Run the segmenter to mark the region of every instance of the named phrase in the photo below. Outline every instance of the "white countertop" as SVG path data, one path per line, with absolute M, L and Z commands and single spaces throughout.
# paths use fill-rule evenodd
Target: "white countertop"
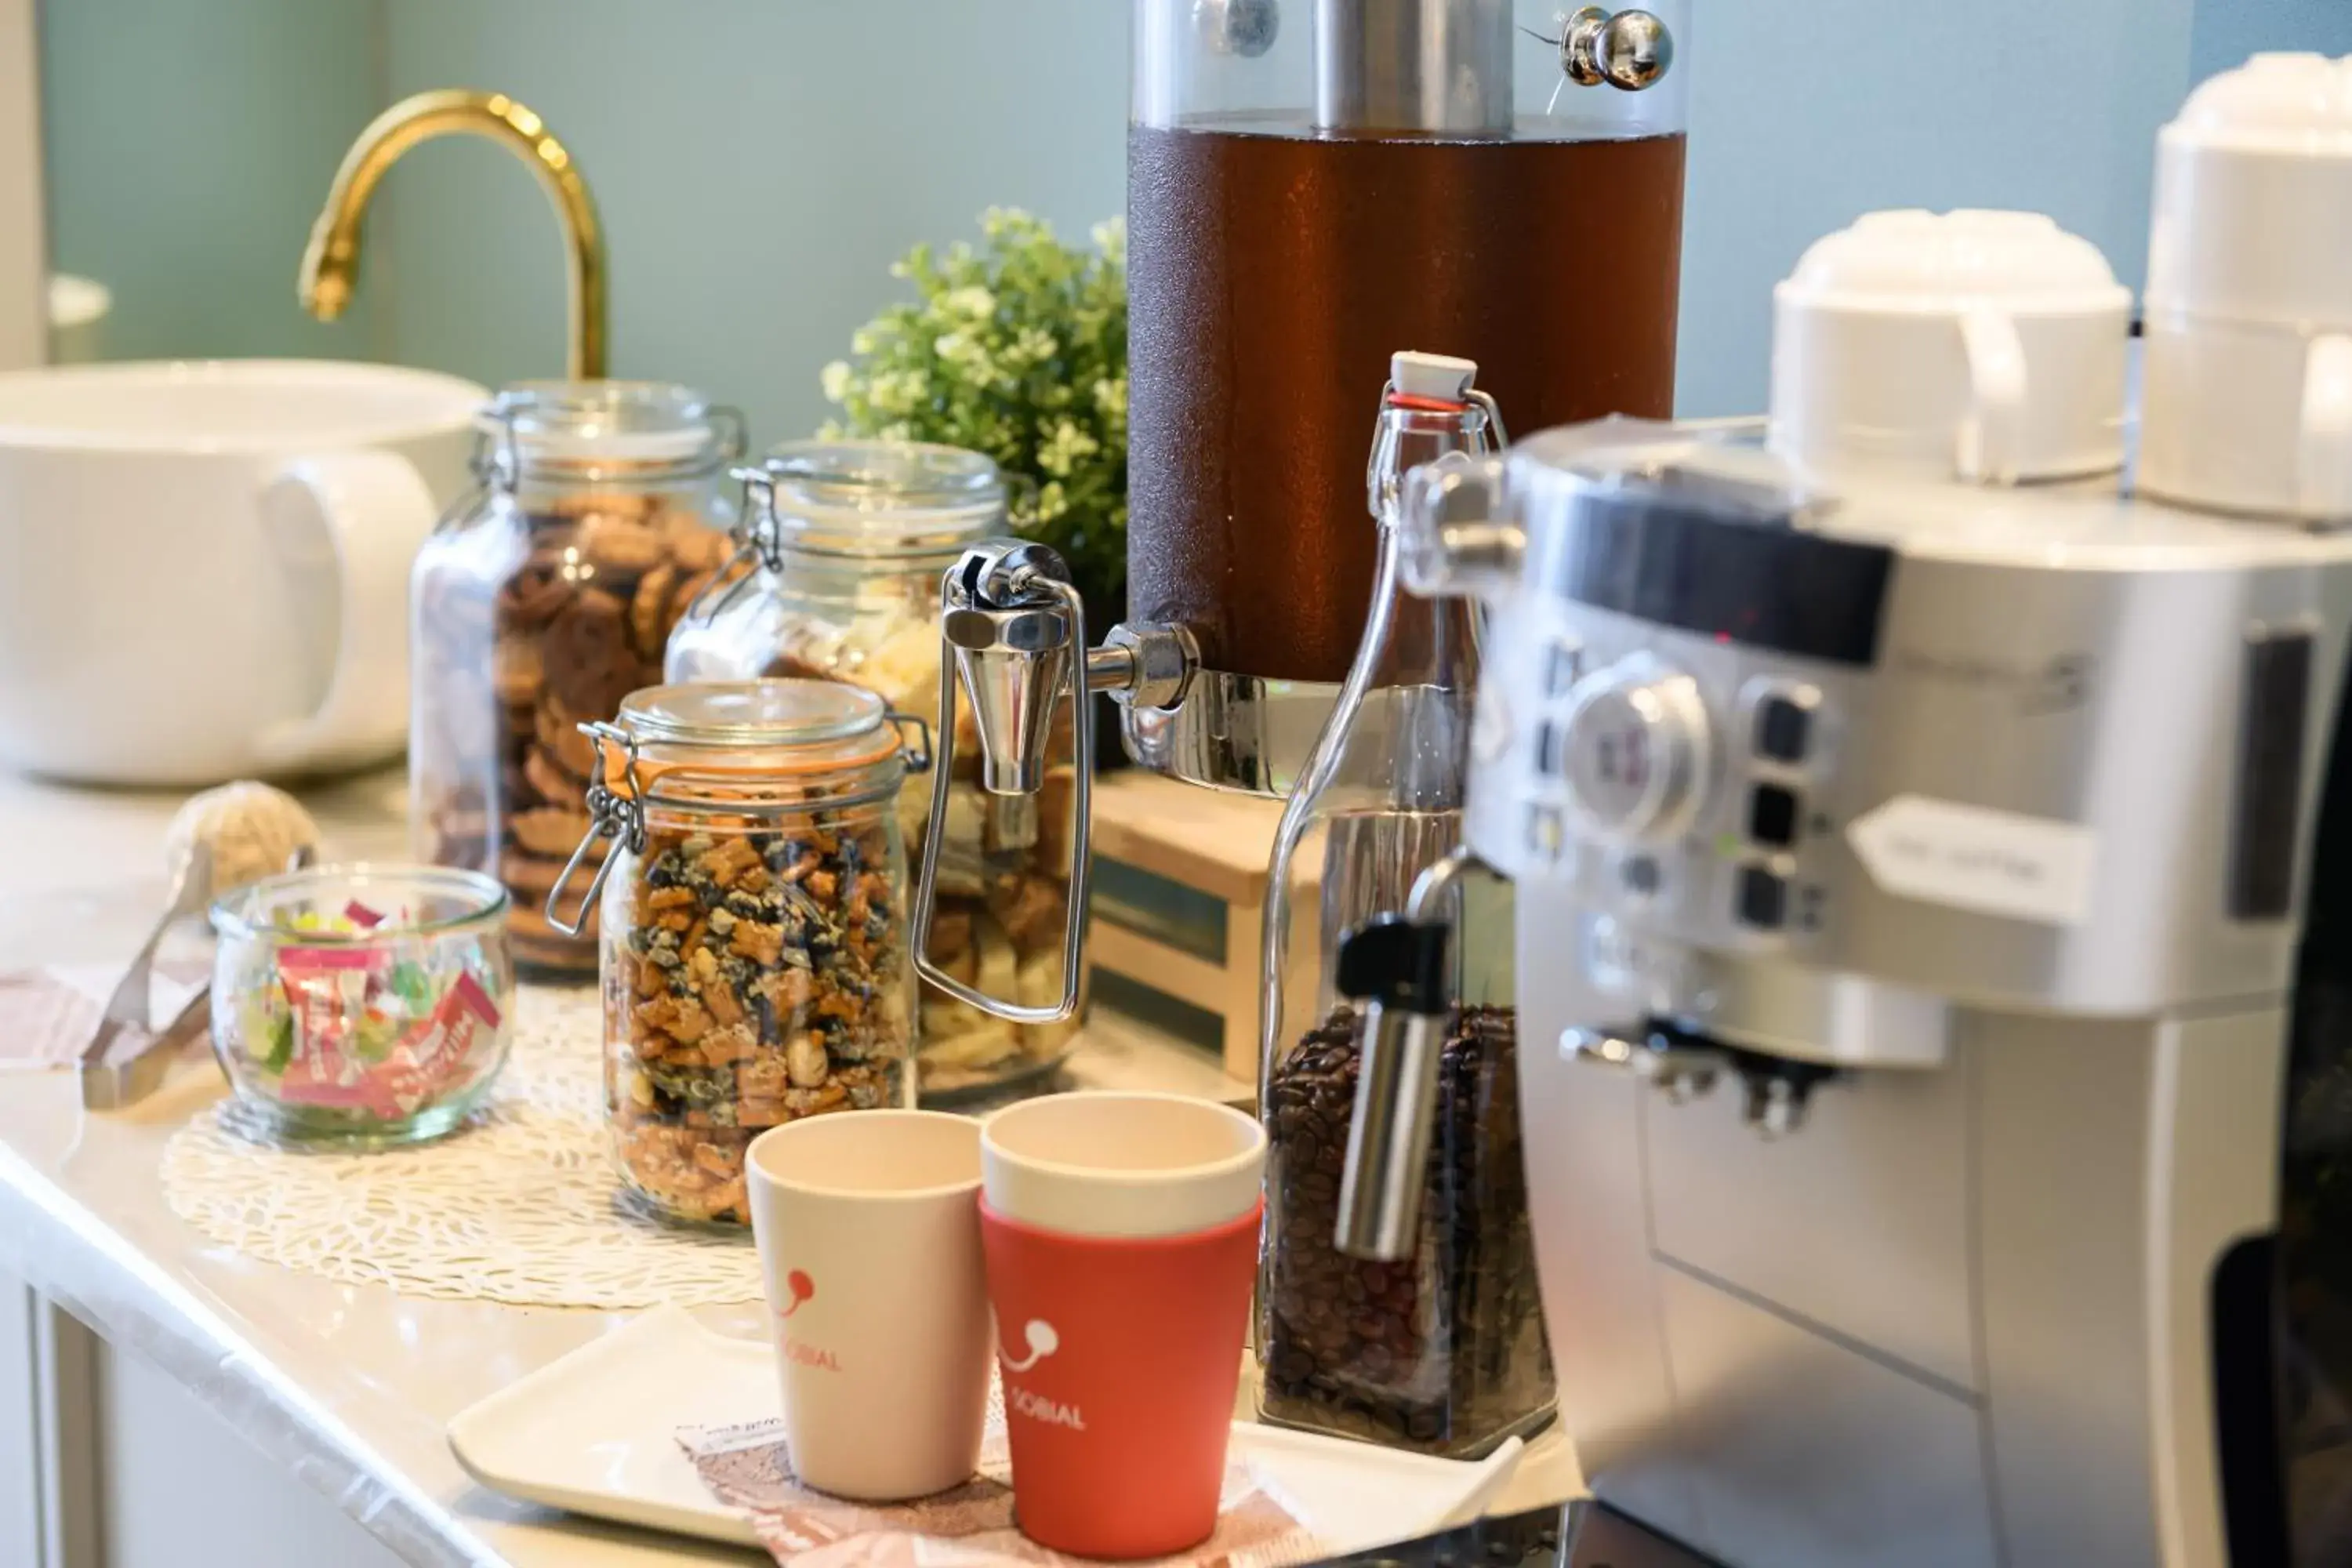
M 760 1561 L 757 1555 L 580 1521 L 505 1500 L 466 1479 L 444 1442 L 443 1426 L 456 1412 L 625 1321 L 621 1315 L 419 1300 L 287 1271 L 212 1244 L 171 1215 L 160 1188 L 159 1158 L 171 1131 L 225 1089 L 208 1058 L 183 1060 L 162 1093 L 127 1113 L 87 1114 L 70 1073 L 0 1076 L 0 1258 L 111 1342 L 169 1372 L 286 1467 L 415 1563 L 608 1568 Z M 135 944 L 164 894 L 159 847 L 176 796 L 64 790 L 0 774 L 0 822 L 8 849 L 0 863 L 0 966 L 119 960 Z M 1074 1081 L 1222 1096 L 1245 1092 L 1203 1055 L 1109 1019 L 1089 1026 L 1070 1073 Z M 380 774 L 305 795 L 338 858 L 398 858 L 404 853 L 400 780 Z M 1572 1456 L 1556 1434 L 1538 1438 L 1497 1510 L 1522 1509 L 1570 1495 L 1579 1484 Z M 757 1333 L 757 1306 L 698 1312 L 719 1331 Z

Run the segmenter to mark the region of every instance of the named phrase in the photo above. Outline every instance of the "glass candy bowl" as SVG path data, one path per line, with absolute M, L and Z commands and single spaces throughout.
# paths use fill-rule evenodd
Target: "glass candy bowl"
M 513 981 L 506 929 L 507 893 L 495 878 L 447 868 L 356 866 L 300 870 L 243 888 L 215 902 L 209 916 L 217 938 L 211 1005 L 214 1048 L 238 1098 L 233 1118 L 244 1131 L 281 1141 L 367 1145 L 413 1142 L 438 1136 L 457 1126 L 486 1092 L 509 1054 Z

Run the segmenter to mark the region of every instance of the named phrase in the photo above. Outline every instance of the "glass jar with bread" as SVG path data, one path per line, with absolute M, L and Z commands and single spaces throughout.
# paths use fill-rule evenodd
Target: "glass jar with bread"
M 671 681 L 818 675 L 862 685 L 904 713 L 936 713 L 940 673 L 937 614 L 940 575 L 967 546 L 1004 530 L 1006 483 L 990 458 L 953 447 L 908 442 L 822 440 L 778 445 L 761 466 L 737 470 L 746 486 L 738 536 L 744 575 L 719 584 L 682 617 L 671 637 L 665 673 Z M 1036 798 L 994 796 L 982 791 L 968 708 L 958 714 L 960 766 L 952 776 L 912 779 L 899 804 L 909 853 L 920 853 L 934 785 L 949 792 L 930 958 L 991 994 L 1048 1002 L 1060 995 L 1060 946 L 1067 894 L 1074 765 L 1069 717 L 1063 712 L 1044 793 Z M 1066 1055 L 1076 1022 L 1017 1026 L 929 991 L 920 997 L 919 1080 L 927 1099 L 987 1094 L 1052 1071 Z

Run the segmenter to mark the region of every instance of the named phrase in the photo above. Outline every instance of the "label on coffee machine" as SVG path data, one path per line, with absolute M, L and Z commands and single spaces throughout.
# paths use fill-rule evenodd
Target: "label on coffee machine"
M 1895 896 L 1998 916 L 2048 924 L 2075 925 L 2089 917 L 2097 835 L 2079 824 L 1915 795 L 1894 797 L 1850 824 L 1845 835 L 1874 881 Z

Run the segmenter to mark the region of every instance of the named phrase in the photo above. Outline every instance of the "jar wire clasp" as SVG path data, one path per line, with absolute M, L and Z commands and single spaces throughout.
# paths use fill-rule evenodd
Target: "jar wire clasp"
M 642 854 L 646 843 L 637 741 L 633 734 L 610 722 L 583 722 L 576 727 L 592 745 L 593 767 L 585 799 L 591 827 L 558 875 L 548 894 L 543 912 L 551 927 L 567 936 L 581 937 L 613 868 L 614 857 L 608 853 L 599 865 L 572 917 L 568 921 L 557 911 L 562 893 L 599 837 L 619 841 L 632 853 Z M 625 793 L 610 787 L 606 742 L 621 747 Z
M 899 731 L 903 763 L 908 774 L 924 774 L 931 770 L 934 755 L 933 730 L 930 723 L 919 715 L 894 709 L 886 711 L 886 719 Z M 915 738 L 908 739 L 907 727 L 912 725 Z
M 782 527 L 776 512 L 773 475 L 762 465 L 731 468 L 729 474 L 742 485 L 742 504 L 731 537 L 737 548 L 727 563 L 688 604 L 681 619 L 703 625 L 730 607 L 755 579 L 755 574 L 746 569 L 755 564 L 770 574 L 782 572 Z

